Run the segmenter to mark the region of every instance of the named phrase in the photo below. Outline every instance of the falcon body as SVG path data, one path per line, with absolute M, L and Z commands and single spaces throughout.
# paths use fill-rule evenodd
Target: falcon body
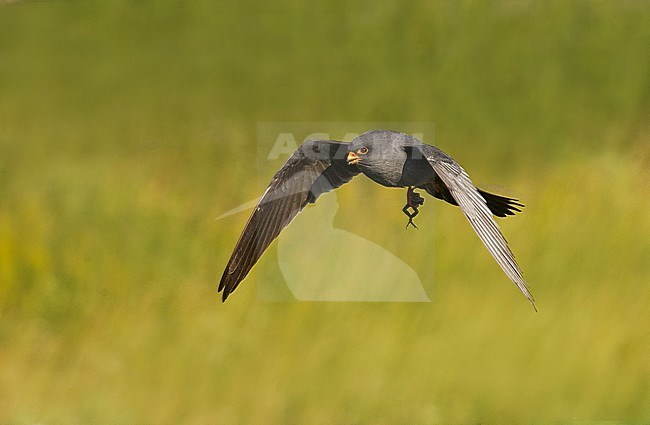
M 353 141 L 349 147 L 348 162 L 358 167 L 360 171 L 377 183 L 389 187 L 396 187 L 421 186 L 435 179 L 435 173 L 427 160 L 416 148 L 418 143 L 424 146 L 429 146 L 423 144 L 416 139 L 404 133 L 397 133 L 380 130 L 375 130 L 366 133 Z M 441 153 L 437 148 L 430 146 Z
M 245 277 L 268 246 L 291 221 L 308 203 L 315 202 L 319 196 L 348 182 L 357 174 L 362 173 L 384 187 L 407 187 L 407 203 L 403 209 L 411 224 L 424 200 L 414 189 L 422 189 L 434 197 L 460 207 L 474 230 L 505 273 L 535 307 L 533 298 L 512 253 L 492 216 L 504 217 L 519 212 L 522 205 L 517 200 L 489 193 L 476 188 L 463 168 L 454 160 L 438 148 L 423 143 L 407 134 L 386 130 L 375 130 L 364 133 L 349 143 L 326 140 L 312 140 L 301 145 L 276 174 L 254 210 L 240 237 L 224 272 L 219 287 L 224 302 Z

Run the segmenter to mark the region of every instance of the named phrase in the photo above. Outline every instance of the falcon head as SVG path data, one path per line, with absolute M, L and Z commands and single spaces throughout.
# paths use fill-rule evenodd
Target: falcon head
M 373 130 L 362 134 L 352 141 L 348 149 L 347 160 L 348 164 L 353 165 L 359 164 L 363 166 L 372 166 L 387 162 L 394 161 L 403 163 L 405 157 L 403 147 L 419 143 L 417 140 L 406 134 L 389 130 Z
M 369 153 L 369 148 L 366 146 L 361 146 L 361 147 L 355 150 L 350 150 L 347 155 L 347 163 L 350 165 L 355 165 L 362 161 L 363 157 Z

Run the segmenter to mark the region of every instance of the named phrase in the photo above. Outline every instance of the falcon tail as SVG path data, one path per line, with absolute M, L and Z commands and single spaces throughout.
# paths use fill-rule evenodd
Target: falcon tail
M 524 205 L 516 199 L 502 196 L 490 193 L 477 188 L 477 189 L 480 194 L 486 201 L 488 207 L 494 216 L 501 217 L 510 216 L 520 212 Z M 443 200 L 453 205 L 459 206 L 445 185 L 441 182 L 437 180 L 435 183 L 431 183 L 421 186 L 420 187 L 436 198 Z

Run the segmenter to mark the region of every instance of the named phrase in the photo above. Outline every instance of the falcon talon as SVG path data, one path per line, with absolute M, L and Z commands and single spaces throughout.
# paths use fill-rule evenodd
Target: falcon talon
M 418 207 L 424 204 L 424 198 L 417 192 L 415 192 L 415 189 L 411 186 L 409 186 L 407 192 L 407 205 L 414 209 L 416 212 Z

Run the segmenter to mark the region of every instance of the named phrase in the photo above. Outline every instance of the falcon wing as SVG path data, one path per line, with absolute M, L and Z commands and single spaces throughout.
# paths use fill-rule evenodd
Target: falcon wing
M 505 273 L 520 290 L 537 311 L 533 298 L 528 289 L 527 284 L 513 254 L 493 217 L 485 199 L 479 192 L 463 168 L 449 156 L 434 146 L 423 144 L 417 147 L 447 188 L 456 202 L 460 207 L 476 233 Z
M 349 143 L 338 142 L 326 140 L 311 140 L 300 146 L 275 175 L 251 215 L 239 239 L 223 274 L 218 288 L 224 302 L 246 276 L 270 244 L 308 203 L 313 203 L 322 194 L 337 188 L 351 180 L 359 171 L 356 166 L 347 164 L 346 159 Z

